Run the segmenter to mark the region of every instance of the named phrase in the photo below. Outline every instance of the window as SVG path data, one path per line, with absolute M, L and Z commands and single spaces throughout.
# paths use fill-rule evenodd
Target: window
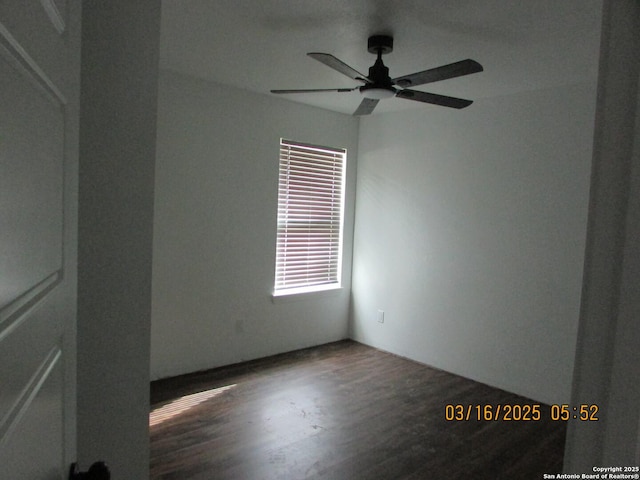
M 340 287 L 345 168 L 346 164 L 346 150 L 304 144 L 281 139 L 280 146 L 278 201 L 277 242 L 274 296 L 330 289 Z

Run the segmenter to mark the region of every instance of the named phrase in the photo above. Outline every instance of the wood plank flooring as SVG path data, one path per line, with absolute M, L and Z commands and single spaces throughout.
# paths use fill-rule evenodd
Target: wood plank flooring
M 350 341 L 344 341 L 237 365 L 159 381 L 152 383 L 151 444 L 151 479 L 291 480 L 306 479 L 352 480 L 483 479 L 542 479 L 544 473 L 561 473 L 566 424 L 549 420 L 549 407 L 541 405 L 541 421 L 447 421 L 444 413 L 446 404 L 479 405 L 530 405 L 536 402 Z M 182 405 L 174 403 L 182 397 Z

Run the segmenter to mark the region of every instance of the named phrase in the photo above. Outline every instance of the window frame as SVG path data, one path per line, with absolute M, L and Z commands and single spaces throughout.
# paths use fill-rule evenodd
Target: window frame
M 342 288 L 342 273 L 347 152 L 345 148 L 329 147 L 280 138 L 278 186 L 278 205 L 275 268 L 273 298 L 306 293 L 328 291 Z M 301 239 L 305 228 L 308 234 L 306 241 Z M 317 242 L 309 241 L 313 235 L 321 240 Z M 305 251 L 308 257 L 306 263 L 302 259 Z

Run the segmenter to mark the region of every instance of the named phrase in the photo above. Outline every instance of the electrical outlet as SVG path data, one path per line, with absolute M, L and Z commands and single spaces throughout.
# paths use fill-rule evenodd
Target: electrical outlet
M 384 323 L 384 311 L 380 309 L 378 309 L 377 312 L 377 319 L 378 323 Z

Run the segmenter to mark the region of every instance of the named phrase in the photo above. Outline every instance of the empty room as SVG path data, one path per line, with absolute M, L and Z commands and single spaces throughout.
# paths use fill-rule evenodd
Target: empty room
M 446 478 L 536 478 L 561 472 L 568 415 L 586 425 L 601 420 L 600 404 L 574 408 L 572 392 L 583 284 L 601 44 L 602 2 L 336 2 L 187 2 L 163 2 L 161 35 L 155 199 L 151 343 L 152 415 L 151 467 L 154 478 L 340 478 Z M 282 258 L 283 162 L 297 147 L 345 151 L 338 272 L 332 283 L 285 284 Z M 402 76 L 432 68 L 435 76 L 415 90 L 474 101 L 464 106 L 407 100 Z M 395 86 L 390 98 L 374 100 L 375 110 L 359 111 L 369 97 L 360 86 L 373 84 L 375 58 L 383 61 Z M 439 76 L 438 67 L 471 58 L 483 68 Z M 516 408 L 516 421 L 499 409 L 501 401 Z M 543 410 L 532 422 L 527 414 L 536 404 Z M 453 379 L 463 379 L 478 390 L 469 391 Z M 491 432 L 489 419 L 506 429 Z M 396 412 L 400 403 L 411 413 Z
M 42 479 L 491 479 L 638 478 L 640 461 L 640 137 L 640 4 L 637 0 L 437 1 L 187 0 L 37 1 L 0 3 L 0 478 Z

